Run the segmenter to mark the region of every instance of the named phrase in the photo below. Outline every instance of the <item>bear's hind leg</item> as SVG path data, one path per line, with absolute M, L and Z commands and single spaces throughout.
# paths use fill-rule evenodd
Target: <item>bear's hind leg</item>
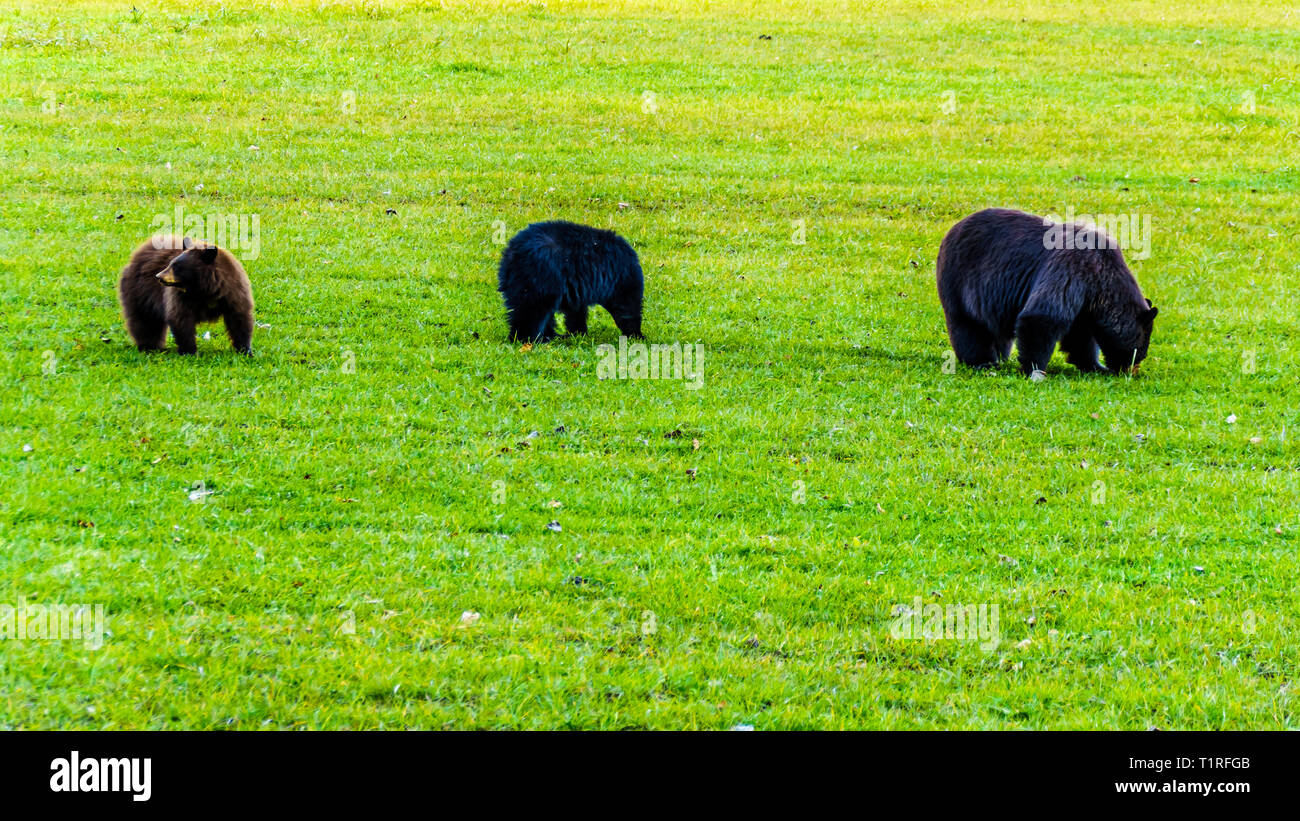
M 559 298 L 543 301 L 533 301 L 511 308 L 508 312 L 509 337 L 511 341 L 537 342 L 549 340 L 555 336 L 555 314 L 559 306 Z
M 136 344 L 139 351 L 156 351 L 165 349 L 167 330 L 166 321 L 150 318 L 135 316 L 128 321 L 128 330 Z
M 1009 351 L 981 324 L 971 321 L 955 321 L 950 323 L 949 334 L 953 349 L 959 361 L 971 368 L 983 368 L 992 367 L 1005 358 Z
M 542 333 L 541 341 L 548 341 L 558 336 L 557 326 L 555 314 L 553 313 L 548 317 L 546 325 Z
M 1106 371 L 1105 367 L 1100 364 L 1098 357 L 1099 348 L 1090 328 L 1083 322 L 1077 321 L 1060 341 L 1060 348 L 1066 355 L 1068 363 L 1075 366 L 1080 372 L 1091 372 Z
M 577 308 L 564 311 L 566 333 L 570 335 L 580 335 L 588 333 L 588 306 L 582 306 Z

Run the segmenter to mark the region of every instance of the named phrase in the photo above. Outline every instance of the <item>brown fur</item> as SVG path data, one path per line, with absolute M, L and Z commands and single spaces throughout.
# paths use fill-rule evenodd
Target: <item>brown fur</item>
M 228 252 L 208 243 L 180 237 L 160 235 L 150 239 L 136 249 L 120 277 L 118 291 L 128 330 L 141 351 L 164 349 L 169 327 L 180 354 L 196 354 L 196 325 L 222 319 L 235 350 L 250 354 L 254 304 L 249 279 L 241 264 Z

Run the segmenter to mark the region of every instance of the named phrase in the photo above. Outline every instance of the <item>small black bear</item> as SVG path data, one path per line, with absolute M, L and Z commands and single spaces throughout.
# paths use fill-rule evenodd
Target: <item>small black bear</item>
M 499 289 L 504 299 L 511 340 L 545 341 L 555 337 L 555 312 L 563 312 L 568 334 L 586 334 L 588 306 L 599 305 L 609 312 L 623 336 L 641 337 L 643 276 L 638 257 L 629 243 L 614 232 L 563 221 L 533 223 L 512 237 L 502 255 L 498 269 Z
M 989 367 L 1009 357 L 1013 337 L 1017 344 L 1021 372 L 1040 379 L 1058 342 L 1068 361 L 1082 371 L 1134 371 L 1147 354 L 1157 309 L 1145 298 L 1113 238 L 1095 227 L 1073 223 L 1063 226 L 1021 211 L 989 208 L 966 217 L 953 226 L 942 241 L 937 262 L 937 285 L 953 349 L 960 362 L 975 368 Z M 1073 242 L 1060 243 L 1064 228 L 1073 234 Z M 1098 362 L 1099 346 L 1107 367 Z
M 186 237 L 159 235 L 139 246 L 122 272 L 118 286 L 118 293 L 128 330 L 141 351 L 164 349 L 168 327 L 181 354 L 196 354 L 196 324 L 222 319 L 235 350 L 250 355 L 254 305 L 249 278 L 240 263 L 227 250 Z

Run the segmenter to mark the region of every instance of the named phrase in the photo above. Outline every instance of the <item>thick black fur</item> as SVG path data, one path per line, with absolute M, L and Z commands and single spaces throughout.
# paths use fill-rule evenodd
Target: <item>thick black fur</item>
M 555 312 L 563 313 L 568 334 L 586 334 L 588 306 L 599 305 L 609 312 L 621 333 L 629 337 L 641 337 L 643 275 L 637 255 L 629 243 L 613 232 L 563 221 L 533 223 L 512 237 L 502 255 L 499 267 L 499 288 L 505 303 L 511 340 L 546 341 L 556 336 Z
M 1094 228 L 1076 227 L 1076 246 L 1095 246 L 1058 249 L 1045 247 L 1045 237 L 1051 225 L 1040 217 L 1014 210 L 986 209 L 960 220 L 944 237 L 937 260 L 937 284 L 953 349 L 961 363 L 977 368 L 992 366 L 1008 358 L 1013 338 L 1017 344 L 1021 371 L 1027 375 L 1045 369 L 1058 342 L 1068 361 L 1082 371 L 1132 371 L 1147 355 L 1156 309 L 1144 296 L 1117 246 L 1101 233 L 1090 242 L 1078 240 L 1084 231 L 1098 231 Z M 1098 362 L 1099 347 L 1107 367 Z

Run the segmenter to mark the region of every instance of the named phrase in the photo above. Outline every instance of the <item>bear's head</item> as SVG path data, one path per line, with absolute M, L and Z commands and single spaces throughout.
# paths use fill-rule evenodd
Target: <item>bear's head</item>
M 1097 340 L 1108 369 L 1113 372 L 1136 373 L 1141 362 L 1146 358 L 1153 329 L 1153 322 L 1159 310 L 1147 299 L 1143 299 L 1145 305 L 1139 303 L 1112 316 L 1112 321 L 1098 328 Z
M 166 267 L 155 275 L 157 280 L 165 286 L 178 288 L 181 292 L 193 290 L 199 292 L 208 291 L 208 284 L 214 281 L 219 249 L 214 245 L 201 241 L 197 242 L 188 236 L 183 238 L 181 253 L 173 257 Z

